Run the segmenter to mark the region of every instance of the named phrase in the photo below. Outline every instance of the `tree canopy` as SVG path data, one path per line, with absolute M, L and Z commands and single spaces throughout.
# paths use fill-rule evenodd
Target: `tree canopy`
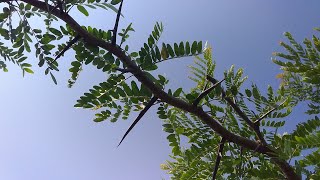
M 110 2 L 97 0 L 54 1 L 23 0 L 19 1 L 4 0 L 0 2 L 6 6 L 0 16 L 1 27 L 0 34 L 3 41 L 0 45 L 0 54 L 5 61 L 0 61 L 2 71 L 8 71 L 6 63 L 11 62 L 18 65 L 24 73 L 33 73 L 32 66 L 28 61 L 26 54 L 33 52 L 38 59 L 38 65 L 45 68 L 45 74 L 50 75 L 54 83 L 58 83 L 53 73 L 59 72 L 59 58 L 72 49 L 75 53 L 75 60 L 71 61 L 69 87 L 74 86 L 84 66 L 90 64 L 108 75 L 107 80 L 95 85 L 80 97 L 74 107 L 97 110 L 94 121 L 99 122 L 106 120 L 115 122 L 119 119 L 127 119 L 132 111 L 141 111 L 124 135 L 119 145 L 144 115 L 152 106 L 156 106 L 158 117 L 163 120 L 164 131 L 168 133 L 167 138 L 172 148 L 171 159 L 161 167 L 172 175 L 172 179 L 249 178 L 277 178 L 299 179 L 303 176 L 316 179 L 320 176 L 317 159 L 319 155 L 319 102 L 319 57 L 320 45 L 319 40 L 315 35 L 311 40 L 305 39 L 303 46 L 296 42 L 290 33 L 285 34 L 290 44 L 280 43 L 288 53 L 275 53 L 274 62 L 283 68 L 283 73 L 277 76 L 283 80 L 278 90 L 267 86 L 265 95 L 254 83 L 250 88 L 241 87 L 245 80 L 244 71 L 233 66 L 225 72 L 223 79 L 217 79 L 215 74 L 216 64 L 213 60 L 211 46 L 201 41 L 183 41 L 170 44 L 160 41 L 164 26 L 159 22 L 155 23 L 153 30 L 139 51 L 131 51 L 126 41 L 134 30 L 131 23 L 125 28 L 118 31 L 118 24 L 121 19 L 122 0 L 114 0 Z M 193 75 L 189 78 L 197 84 L 189 91 L 182 88 L 173 89 L 167 88 L 169 81 L 166 77 L 153 73 L 158 68 L 158 64 L 173 59 L 195 55 L 195 61 L 191 68 Z M 99 8 L 113 10 L 116 14 L 115 25 L 108 30 L 99 29 L 89 26 L 82 26 L 68 13 L 72 9 L 76 9 L 84 15 L 89 16 L 88 8 L 94 9 Z M 279 135 L 278 130 L 286 124 L 285 119 L 296 105 L 306 100 L 309 104 L 310 120 L 300 123 L 293 132 Z M 32 19 L 41 19 L 44 23 L 44 27 L 32 27 L 29 22 Z M 181 142 L 182 137 L 187 139 L 188 145 Z M 63 23 L 59 26 L 53 25 L 55 21 Z M 19 17 L 14 19 L 14 14 Z M 301 157 L 307 152 L 307 156 Z

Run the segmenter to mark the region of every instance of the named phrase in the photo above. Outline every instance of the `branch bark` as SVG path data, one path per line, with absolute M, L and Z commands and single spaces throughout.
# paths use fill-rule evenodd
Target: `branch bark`
M 227 141 L 235 143 L 246 148 L 260 153 L 265 154 L 272 158 L 274 163 L 277 164 L 288 179 L 301 179 L 301 177 L 296 174 L 294 170 L 286 161 L 282 160 L 277 156 L 275 152 L 266 146 L 262 145 L 255 141 L 242 137 L 231 132 L 222 126 L 218 121 L 214 119 L 206 113 L 204 111 L 201 107 L 196 107 L 180 99 L 171 96 L 154 84 L 152 80 L 148 78 L 147 74 L 138 67 L 125 52 L 118 45 L 114 45 L 110 42 L 107 42 L 97 38 L 90 34 L 84 29 L 67 13 L 63 12 L 63 13 L 59 10 L 50 5 L 48 6 L 45 2 L 36 0 L 19 0 L 29 4 L 42 10 L 46 12 L 50 11 L 52 15 L 57 17 L 66 23 L 76 32 L 82 37 L 85 42 L 89 44 L 94 46 L 98 46 L 110 52 L 121 60 L 124 65 L 128 68 L 133 70 L 132 74 L 143 84 L 157 97 L 162 101 L 195 115 L 205 123 L 212 129 Z M 0 0 L 0 2 L 8 2 L 14 0 Z

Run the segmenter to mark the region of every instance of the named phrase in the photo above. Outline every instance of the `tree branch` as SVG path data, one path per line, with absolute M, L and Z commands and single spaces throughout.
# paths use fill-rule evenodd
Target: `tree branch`
M 240 109 L 238 105 L 235 104 L 231 98 L 227 97 L 225 91 L 221 88 L 222 96 L 227 102 L 234 110 L 248 125 L 255 133 L 256 135 L 263 145 L 267 145 L 267 144 L 262 134 L 261 133 L 259 126 L 258 126 L 252 122 L 244 112 Z M 206 76 L 208 77 L 206 78 L 214 84 L 216 84 L 218 81 L 210 76 Z
M 59 10 L 53 9 L 54 7 L 49 5 L 48 4 L 49 8 L 47 8 L 47 4 L 44 2 L 36 0 L 19 0 L 31 5 L 40 9 L 46 12 L 51 11 L 50 13 L 59 18 L 69 25 L 72 29 L 80 35 L 86 43 L 92 45 L 100 47 L 110 52 L 114 55 L 119 58 L 126 67 L 134 70 L 133 75 L 153 93 L 153 94 L 164 102 L 181 109 L 187 112 L 194 114 L 218 134 L 223 137 L 228 141 L 235 143 L 251 150 L 255 150 L 260 153 L 265 154 L 274 159 L 275 164 L 279 166 L 288 179 L 301 179 L 301 177 L 296 174 L 294 170 L 287 162 L 282 160 L 277 157 L 275 152 L 266 146 L 262 145 L 257 149 L 258 143 L 249 139 L 242 137 L 231 132 L 222 126 L 218 121 L 214 119 L 206 113 L 204 111 L 201 107 L 196 107 L 182 100 L 169 95 L 159 87 L 149 78 L 145 72 L 141 70 L 121 48 L 117 46 L 105 41 L 95 37 L 89 33 L 78 24 L 69 14 L 65 13 L 61 14 Z M 13 0 L 0 0 L 0 2 L 7 2 Z

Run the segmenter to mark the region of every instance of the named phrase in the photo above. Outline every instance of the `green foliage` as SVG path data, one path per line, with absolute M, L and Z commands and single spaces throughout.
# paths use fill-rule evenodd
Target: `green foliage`
M 161 51 L 157 44 L 163 31 L 163 27 L 162 23 L 156 23 L 152 32 L 149 36 L 146 43 L 143 44 L 143 47 L 141 47 L 140 51 L 132 54 L 135 59 L 137 63 L 143 70 L 148 71 L 152 71 L 157 69 L 157 65 L 155 64 L 171 59 L 197 55 L 197 53 L 202 53 L 202 41 L 198 42 L 194 41 L 193 44 L 194 44 L 193 51 L 190 48 L 189 42 L 183 43 L 185 42 L 176 43 L 175 42 L 173 46 L 169 44 L 163 43 L 162 42 L 162 46 Z
M 197 89 L 201 91 L 202 89 L 203 91 L 206 85 L 206 76 L 213 76 L 213 73 L 215 69 L 216 64 L 217 63 L 213 62 L 211 52 L 212 48 L 206 44 L 205 47 L 204 52 L 203 50 L 204 59 L 203 59 L 198 56 L 196 56 L 196 58 L 194 62 L 195 65 L 193 66 L 189 66 L 194 77 L 188 77 L 192 80 L 197 83 Z
M 255 138 L 255 134 L 248 126 L 229 105 L 223 97 L 222 92 L 229 98 L 233 99 L 236 103 L 250 119 L 254 122 L 276 106 L 276 110 L 266 116 L 261 122 L 262 133 L 270 144 L 274 143 L 278 128 L 284 126 L 285 122 L 276 119 L 287 117 L 291 112 L 291 108 L 292 104 L 290 99 L 280 94 L 276 94 L 273 89 L 269 86 L 265 97 L 255 84 L 249 89 L 245 89 L 245 93 L 241 93 L 241 88 L 247 77 L 243 77 L 243 69 L 236 70 L 233 65 L 229 70 L 224 72 L 225 80 L 225 87 L 221 86 L 217 87 L 204 98 L 200 103 L 203 108 L 208 110 L 209 114 L 226 128 L 232 132 L 251 139 Z M 158 110 L 159 117 L 164 119 L 164 131 L 168 133 L 167 138 L 172 149 L 171 160 L 160 166 L 170 174 L 172 179 L 210 179 L 212 175 L 212 170 L 215 164 L 218 146 L 220 140 L 219 135 L 214 133 L 208 126 L 204 124 L 196 117 L 178 109 L 167 105 L 161 105 Z M 279 173 L 279 169 L 269 162 L 267 157 L 244 149 L 232 143 L 226 143 L 218 174 L 217 179 L 258 178 L 280 178 L 284 176 Z M 206 79 L 206 75 L 213 76 L 216 65 L 213 60 L 210 46 L 205 46 L 203 57 L 197 56 L 195 60 L 194 65 L 190 66 L 193 74 L 190 78 L 196 82 L 196 87 L 191 92 L 180 97 L 191 102 L 202 92 L 211 87 L 213 85 Z M 256 171 L 254 167 L 259 167 Z
M 292 36 L 288 31 L 285 34 L 291 44 L 287 44 L 281 41 L 280 45 L 284 47 L 288 54 L 282 53 L 275 53 L 275 56 L 283 60 L 281 60 L 274 58 L 273 60 L 276 64 L 280 66 L 283 72 L 277 76 L 282 79 L 282 84 L 285 88 L 287 94 L 292 94 L 297 102 L 302 101 L 307 101 L 309 104 L 309 110 L 306 112 L 309 114 L 319 114 L 320 112 L 320 72 L 320 68 L 319 64 L 320 60 L 320 42 L 319 38 L 314 35 L 311 40 L 306 38 L 303 42 L 304 46 L 300 45 Z
M 320 42 L 318 37 L 314 35 L 311 39 L 305 38 L 302 45 L 297 42 L 289 32 L 286 32 L 285 35 L 289 41 L 289 44 L 282 42 L 280 44 L 288 53 L 275 53 L 276 58 L 272 60 L 281 67 L 282 73 L 277 76 L 278 78 L 282 79 L 282 90 L 284 94 L 290 95 L 296 104 L 307 102 L 309 109 L 305 112 L 310 115 L 320 115 L 320 83 L 319 79 L 320 73 L 319 65 L 320 59 Z M 308 179 L 319 179 L 320 175 L 318 159 L 319 159 L 320 133 L 319 131 L 320 123 L 318 116 L 314 116 L 314 118 L 299 124 L 292 134 L 289 135 L 287 139 L 290 140 L 290 146 L 295 148 L 294 156 L 299 157 L 296 166 L 302 173 L 306 175 Z M 304 158 L 300 157 L 304 154 Z
M 138 66 L 139 74 L 125 66 L 133 67 L 118 58 L 112 52 L 87 42 L 86 36 L 82 37 L 68 25 L 62 25 L 58 27 L 53 23 L 59 19 L 53 15 L 57 8 L 64 13 L 68 13 L 74 8 L 85 16 L 91 15 L 90 9 L 101 8 L 118 12 L 116 6 L 121 0 L 104 1 L 96 0 L 66 0 L 61 9 L 55 0 L 44 0 L 47 9 L 39 9 L 18 1 L 7 3 L 0 14 L 0 54 L 3 58 L 0 62 L 0 69 L 6 72 L 7 68 L 6 62 L 10 61 L 20 67 L 23 73 L 33 73 L 31 64 L 26 62 L 27 58 L 26 54 L 35 53 L 40 67 L 45 66 L 45 74 L 50 76 L 54 83 L 58 84 L 53 72 L 59 70 L 59 58 L 71 48 L 75 53 L 70 68 L 71 76 L 69 80 L 69 88 L 74 85 L 85 65 L 92 65 L 109 76 L 105 81 L 95 85 L 76 102 L 75 107 L 100 111 L 95 114 L 94 122 L 101 122 L 108 119 L 113 123 L 120 119 L 127 119 L 132 112 L 143 110 L 152 97 L 159 98 L 155 103 L 158 108 L 157 113 L 159 118 L 163 120 L 163 130 L 168 134 L 167 139 L 172 150 L 171 159 L 160 167 L 170 173 L 172 179 L 210 179 L 214 168 L 220 141 L 222 137 L 214 131 L 194 114 L 189 114 L 182 108 L 173 107 L 148 89 L 147 85 L 129 78 L 142 75 L 150 80 L 149 85 L 154 83 L 158 90 L 175 102 L 182 102 L 200 109 L 229 132 L 240 136 L 251 142 L 261 134 L 266 142 L 257 141 L 258 145 L 268 146 L 277 157 L 290 163 L 293 158 L 296 164 L 291 164 L 298 174 L 303 174 L 308 178 L 318 179 L 320 175 L 318 159 L 319 155 L 320 136 L 319 129 L 320 124 L 318 115 L 308 121 L 300 123 L 292 133 L 279 134 L 278 129 L 284 126 L 294 106 L 301 101 L 308 101 L 310 108 L 307 113 L 316 115 L 320 113 L 319 77 L 320 73 L 319 57 L 320 47 L 320 39 L 313 35 L 312 40 L 304 39 L 304 47 L 296 42 L 290 33 L 284 33 L 291 44 L 280 43 L 289 53 L 274 53 L 279 59 L 273 60 L 276 64 L 280 65 L 283 71 L 278 77 L 284 81 L 277 91 L 270 86 L 265 91 L 252 84 L 249 88 L 244 86 L 245 79 L 243 69 L 237 69 L 233 66 L 223 74 L 224 82 L 214 83 L 216 64 L 213 60 L 211 47 L 207 43 L 203 49 L 202 41 L 167 43 L 159 42 L 163 29 L 162 23 L 156 23 L 149 36 L 138 52 L 130 52 L 129 47 L 126 43 L 134 29 L 132 23 L 115 35 L 121 38 L 119 45 L 112 44 L 113 35 L 112 31 L 99 29 L 90 26 L 82 27 L 88 34 L 108 43 L 114 48 L 124 53 Z M 225 144 L 217 177 L 219 179 L 285 179 L 280 169 L 271 160 L 269 156 L 239 146 L 240 143 L 229 139 Z M 168 82 L 166 78 L 160 75 L 151 74 L 158 68 L 158 63 L 173 59 L 196 55 L 195 63 L 190 67 L 192 74 L 191 79 L 197 84 L 188 92 L 180 88 L 174 90 L 168 89 L 166 95 L 163 91 Z M 40 18 L 44 18 L 44 29 L 31 28 L 29 21 Z M 258 127 L 259 133 L 253 128 Z M 12 18 L 15 14 L 19 18 Z
M 320 135 L 319 130 L 320 122 L 318 116 L 299 124 L 293 132 L 281 135 L 276 132 L 285 125 L 285 119 L 291 112 L 293 107 L 299 102 L 308 100 L 310 109 L 306 113 L 311 114 L 319 114 L 319 84 L 319 68 L 318 70 L 320 45 L 318 38 L 313 36 L 312 40 L 304 39 L 305 49 L 293 39 L 290 33 L 285 33 L 291 44 L 280 43 L 290 54 L 276 53 L 276 56 L 286 60 L 282 61 L 276 59 L 272 60 L 285 71 L 279 76 L 283 80 L 282 84 L 276 92 L 269 85 L 265 96 L 254 83 L 242 93 L 241 88 L 246 78 L 242 77 L 243 69 L 235 70 L 234 66 L 224 73 L 225 81 L 225 91 L 222 86 L 216 88 L 201 101 L 201 106 L 208 110 L 212 117 L 217 120 L 230 131 L 250 139 L 255 138 L 255 134 L 249 127 L 226 102 L 224 96 L 231 99 L 245 114 L 252 121 L 260 120 L 260 129 L 268 144 L 279 154 L 280 158 L 289 162 L 293 159 L 296 159 L 294 167 L 297 173 L 301 173 L 309 179 L 319 179 L 319 157 Z M 210 134 L 210 129 L 202 125 L 200 120 L 172 107 L 167 107 L 167 111 L 161 110 L 161 115 L 165 122 L 165 132 L 169 133 L 168 139 L 172 148 L 172 160 L 165 163 L 161 167 L 172 175 L 172 179 L 210 179 L 212 172 L 207 170 L 214 167 L 217 154 L 214 150 L 218 147 L 218 136 L 205 136 L 206 133 Z M 218 179 L 256 178 L 261 179 L 282 179 L 278 168 L 271 164 L 266 156 L 245 150 L 231 143 L 227 143 L 219 166 Z M 204 53 L 204 59 L 197 57 L 195 63 L 191 68 L 194 76 L 190 78 L 198 84 L 185 98 L 192 102 L 206 89 L 210 88 L 210 84 L 205 77 L 209 75 L 213 77 L 214 68 L 211 55 Z M 182 143 L 180 139 L 187 139 L 188 144 Z
M 44 12 L 44 11 L 30 5 L 17 1 L 17 2 L 5 4 L 8 5 L 3 8 L 3 12 L 0 15 L 0 32 L 1 40 L 5 42 L 0 44 L 0 54 L 4 59 L 4 61 L 0 61 L 0 67 L 4 72 L 8 71 L 7 66 L 5 61 L 9 61 L 20 66 L 24 73 L 33 73 L 31 64 L 24 62 L 28 58 L 24 55 L 35 51 L 36 58 L 37 56 L 39 60 L 38 64 L 40 67 L 47 65 L 45 72 L 46 76 L 49 73 L 54 83 L 57 83 L 52 71 L 58 71 L 58 62 L 52 58 L 53 52 L 56 51 L 56 55 L 65 47 L 67 43 L 58 44 L 64 37 L 69 36 L 71 40 L 77 34 L 68 26 L 52 27 L 52 22 L 59 20 L 49 12 L 49 13 Z M 66 1 L 63 8 L 64 11 L 69 12 L 75 5 L 79 11 L 86 15 L 89 15 L 85 7 L 95 9 L 98 7 L 108 10 L 109 8 L 115 12 L 118 12 L 114 5 L 119 4 L 115 0 L 108 4 L 107 1 L 101 2 L 98 0 L 78 0 L 76 1 Z M 89 27 L 86 28 L 89 32 L 102 39 L 107 40 L 111 40 L 111 32 L 107 32 Z M 72 76 L 69 82 L 69 86 L 73 86 L 72 85 L 78 76 L 81 67 L 78 65 L 84 63 L 78 59 L 79 63 L 73 63 L 71 68 Z M 34 28 L 31 27 L 29 21 L 30 21 L 40 17 L 47 17 L 44 21 L 46 26 L 46 30 Z M 57 1 L 49 0 L 45 2 L 49 5 L 55 6 Z M 18 22 L 14 22 L 12 17 L 17 14 Z M 76 59 L 80 57 L 84 54 L 78 50 L 80 56 L 76 56 Z M 113 67 L 105 67 L 105 71 L 107 71 Z M 34 49 L 30 46 L 30 42 L 34 44 Z M 5 45 L 11 43 L 11 48 Z M 99 60 L 100 66 L 103 64 Z M 81 48 L 78 44 L 78 49 Z M 82 42 L 82 48 L 84 45 Z

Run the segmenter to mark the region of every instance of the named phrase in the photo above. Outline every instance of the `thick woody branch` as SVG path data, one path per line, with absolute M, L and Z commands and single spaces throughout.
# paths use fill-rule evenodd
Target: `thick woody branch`
M 206 113 L 204 111 L 201 107 L 196 107 L 182 100 L 169 95 L 159 87 L 149 78 L 145 72 L 140 69 L 122 49 L 118 46 L 95 37 L 90 34 L 77 23 L 69 14 L 65 13 L 61 13 L 61 11 L 56 9 L 52 6 L 49 5 L 48 9 L 46 2 L 35 0 L 20 0 L 42 10 L 46 12 L 51 11 L 51 14 L 59 18 L 66 23 L 76 32 L 82 37 L 84 42 L 91 45 L 100 47 L 110 52 L 121 60 L 125 67 L 129 68 L 133 70 L 132 74 L 143 84 L 157 97 L 162 101 L 195 115 L 217 133 L 228 141 L 232 142 L 251 150 L 255 150 L 260 153 L 265 154 L 274 159 L 274 161 L 281 169 L 288 179 L 301 179 L 294 171 L 294 169 L 285 161 L 281 160 L 277 157 L 275 152 L 266 146 L 262 145 L 259 146 L 259 143 L 246 138 L 242 137 L 231 132 L 222 126 L 218 121 L 214 119 Z M 0 2 L 7 2 L 10 0 L 0 0 Z

